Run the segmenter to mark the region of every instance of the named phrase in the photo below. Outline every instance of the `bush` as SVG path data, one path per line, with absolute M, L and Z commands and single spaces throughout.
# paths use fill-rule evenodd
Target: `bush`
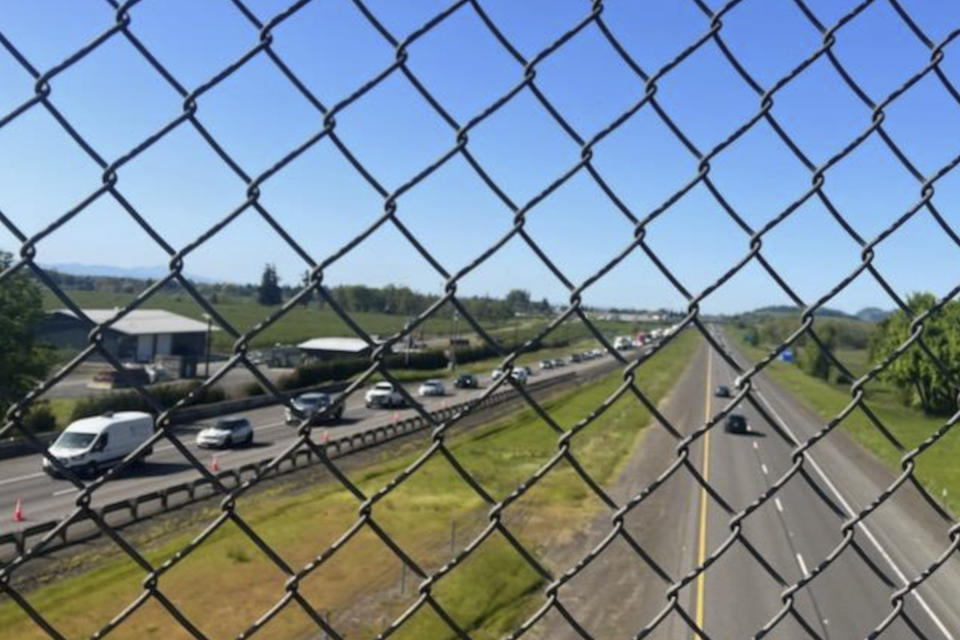
M 53 431 L 57 428 L 56 419 L 47 402 L 41 402 L 31 407 L 24 417 L 23 424 L 26 429 L 35 434 Z
M 81 399 L 75 406 L 71 414 L 71 420 L 98 415 L 109 412 L 126 411 L 139 411 L 152 412 L 152 407 L 135 391 L 125 391 Z M 168 409 L 202 385 L 198 380 L 184 383 L 177 383 L 154 388 L 149 393 L 162 409 Z M 204 388 L 188 404 L 192 405 L 216 402 L 226 399 L 226 393 L 220 387 Z
M 241 389 L 239 393 L 240 397 L 252 397 L 264 395 L 266 392 L 258 382 L 254 381 L 245 384 Z
M 369 365 L 369 361 L 358 359 L 344 360 L 309 362 L 296 367 L 292 373 L 282 376 L 278 381 L 277 386 L 281 389 L 288 390 L 314 386 L 323 382 L 332 382 L 346 379 L 357 373 L 366 369 Z
M 441 351 L 432 351 L 416 352 L 408 354 L 395 354 L 387 356 L 384 361 L 385 365 L 390 369 L 404 369 L 429 370 L 445 368 L 448 363 L 447 356 Z

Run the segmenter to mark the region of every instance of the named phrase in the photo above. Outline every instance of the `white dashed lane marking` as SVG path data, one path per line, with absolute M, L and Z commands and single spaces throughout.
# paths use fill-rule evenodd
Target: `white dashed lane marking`
M 796 556 L 798 563 L 805 578 L 810 576 L 806 566 L 802 556 L 800 553 L 797 553 Z

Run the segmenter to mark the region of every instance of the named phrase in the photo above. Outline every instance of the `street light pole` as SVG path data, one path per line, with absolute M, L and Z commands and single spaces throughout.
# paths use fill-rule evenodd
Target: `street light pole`
M 457 348 L 459 343 L 457 327 L 457 323 L 459 319 L 459 313 L 454 309 L 452 316 L 451 325 L 452 323 L 451 332 L 452 338 L 450 343 L 451 345 L 451 362 L 450 367 L 451 371 L 455 370 L 457 365 L 456 355 L 457 357 Z
M 207 328 L 205 344 L 205 378 L 209 378 L 210 352 L 210 341 L 212 329 L 212 317 L 208 314 L 205 313 L 204 316 L 207 321 Z

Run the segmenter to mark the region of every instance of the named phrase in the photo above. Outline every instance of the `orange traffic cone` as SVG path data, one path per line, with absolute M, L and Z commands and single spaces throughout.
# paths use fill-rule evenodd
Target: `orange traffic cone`
M 210 466 L 210 470 L 215 472 L 219 471 L 219 467 L 218 460 L 216 456 L 213 456 Z
M 25 518 L 23 513 L 22 500 L 18 499 L 16 503 L 15 508 L 13 512 L 13 521 L 16 523 L 24 522 Z

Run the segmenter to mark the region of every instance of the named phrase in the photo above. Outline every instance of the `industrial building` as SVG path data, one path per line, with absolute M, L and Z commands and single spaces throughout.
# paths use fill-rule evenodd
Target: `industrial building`
M 314 338 L 301 343 L 297 346 L 305 356 L 318 360 L 338 360 L 356 358 L 369 358 L 372 351 L 371 347 L 363 340 L 359 338 L 341 337 L 324 337 L 320 338 Z
M 135 309 L 105 330 L 103 344 L 108 351 L 122 361 L 152 362 L 159 357 L 178 356 L 189 359 L 202 358 L 205 354 L 209 332 L 217 329 L 204 322 L 196 320 L 161 309 Z M 58 309 L 47 314 L 38 331 L 38 339 L 58 347 L 82 349 L 89 345 L 89 333 L 94 327 L 67 309 Z M 119 312 L 115 309 L 82 309 L 83 313 L 95 324 L 101 324 L 108 321 Z

